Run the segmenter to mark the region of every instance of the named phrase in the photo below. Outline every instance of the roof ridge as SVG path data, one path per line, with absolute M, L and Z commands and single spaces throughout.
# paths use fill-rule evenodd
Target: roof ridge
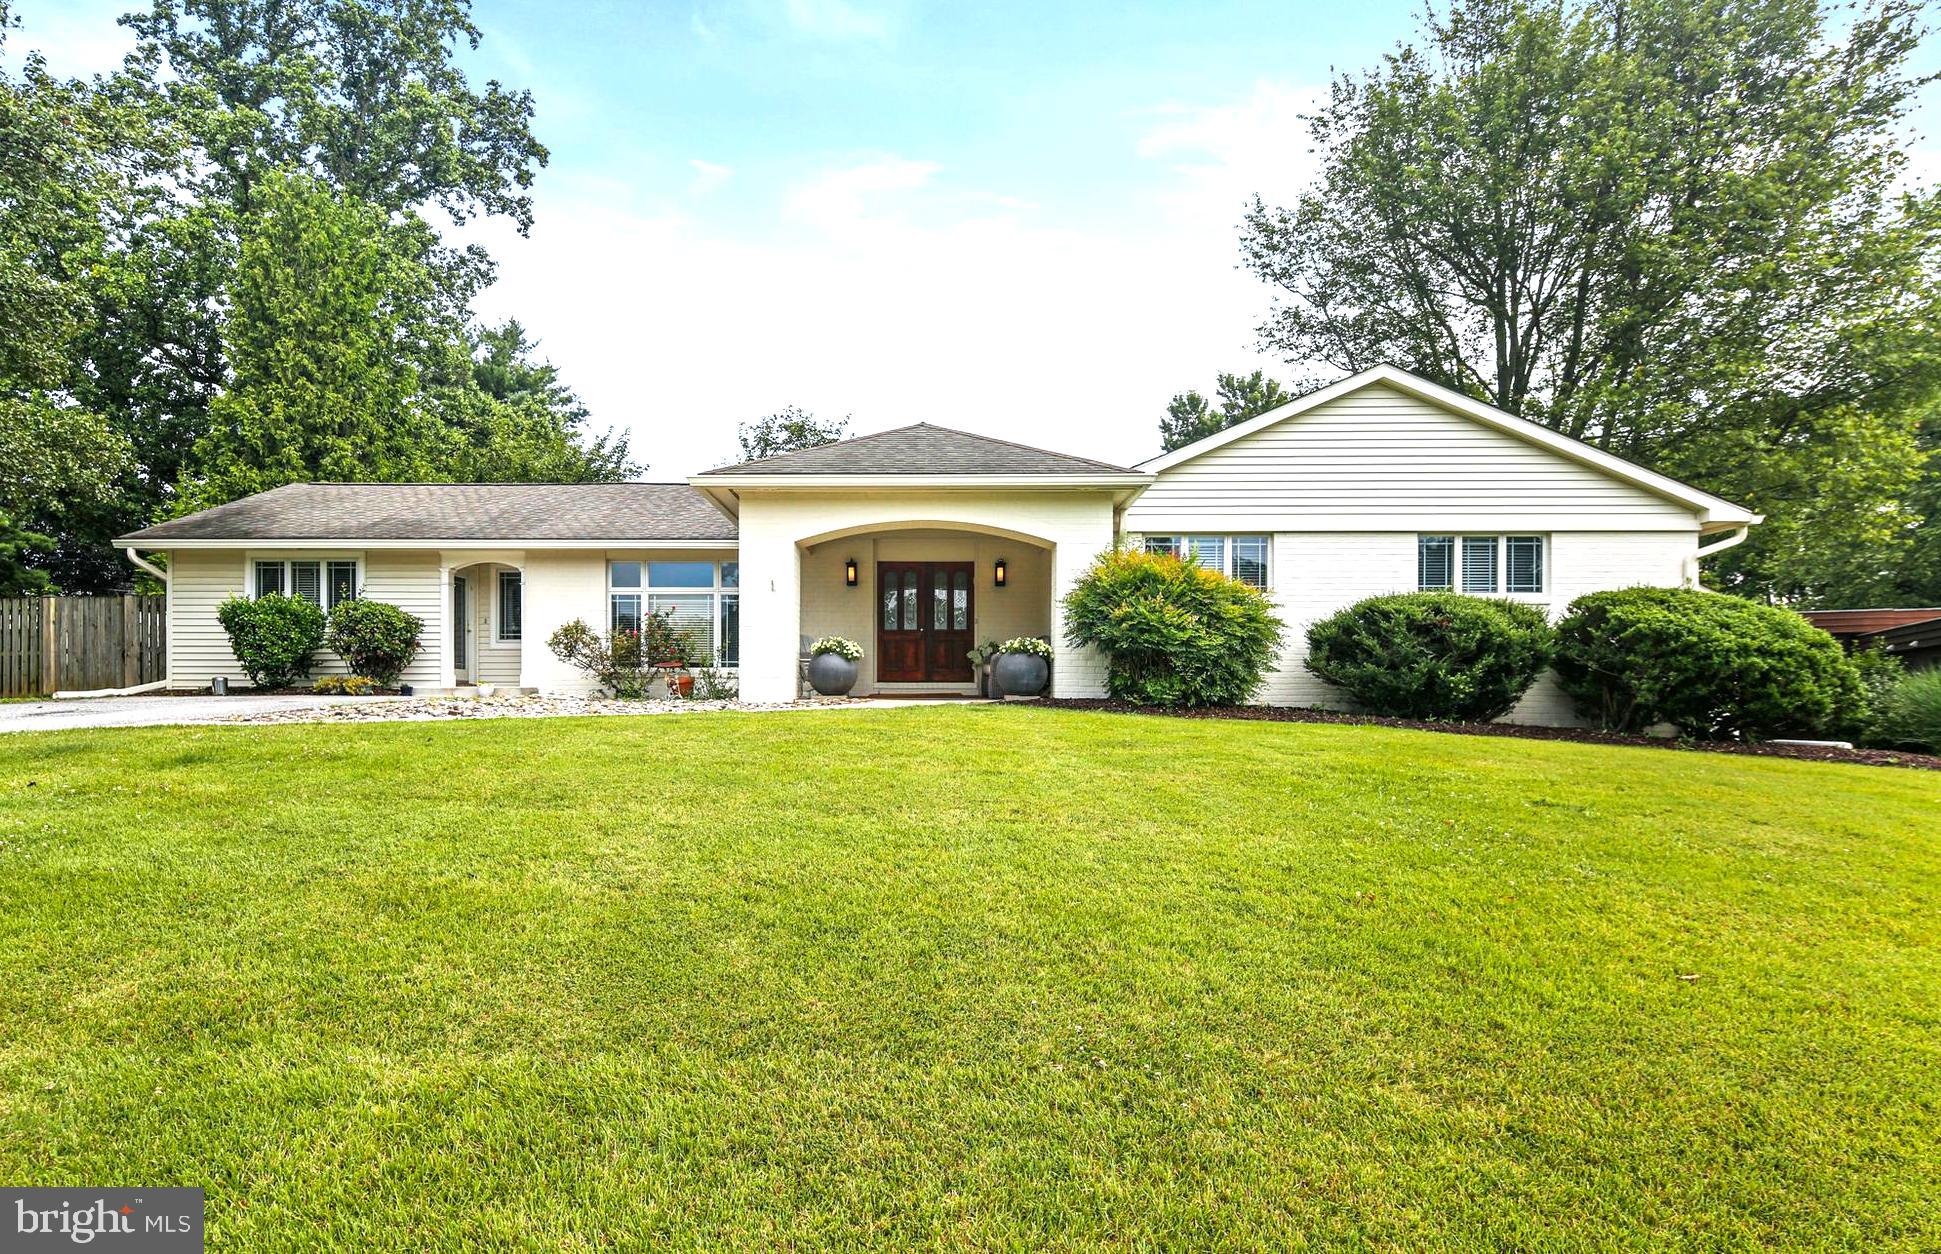
M 852 446 L 904 432 L 925 429 L 1042 456 L 1054 457 L 1081 463 L 1114 473 L 1139 473 L 1130 468 L 1083 456 L 926 421 L 919 421 L 820 445 L 814 445 L 743 462 L 717 467 L 701 472 L 701 476 L 729 473 L 765 465 L 804 454 Z
M 923 422 L 915 422 L 896 427 L 796 449 L 792 449 L 762 457 L 711 468 L 700 473 L 705 474 L 763 464 L 794 456 L 804 452 L 853 445 L 884 436 L 929 425 Z

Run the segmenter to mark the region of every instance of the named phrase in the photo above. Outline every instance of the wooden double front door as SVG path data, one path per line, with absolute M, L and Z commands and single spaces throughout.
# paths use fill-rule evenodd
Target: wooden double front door
M 973 562 L 880 562 L 877 571 L 878 605 L 878 681 L 892 683 L 971 683 L 975 677 L 968 654 L 974 643 Z

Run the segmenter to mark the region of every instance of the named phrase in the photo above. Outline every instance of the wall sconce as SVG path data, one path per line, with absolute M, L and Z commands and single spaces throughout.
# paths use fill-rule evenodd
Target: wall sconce
M 853 588 L 858 586 L 859 574 L 857 561 L 852 557 L 845 561 L 844 574 L 845 587 Z
M 994 587 L 1002 588 L 1007 585 L 1008 571 L 1007 563 L 1004 558 L 1000 558 L 995 561 L 994 572 Z

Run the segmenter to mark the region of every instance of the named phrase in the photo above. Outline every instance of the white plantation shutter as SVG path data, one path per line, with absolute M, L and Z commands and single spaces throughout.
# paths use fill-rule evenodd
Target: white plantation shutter
M 285 565 L 279 561 L 257 561 L 255 565 L 255 594 L 259 597 L 271 594 L 279 594 L 285 592 Z
M 1498 538 L 1494 536 L 1466 536 L 1462 543 L 1462 590 L 1466 593 L 1484 594 L 1495 593 L 1498 589 Z
M 322 607 L 322 583 L 320 562 L 312 561 L 294 561 L 290 565 L 290 593 Z
M 687 632 L 693 640 L 687 660 L 692 664 L 710 663 L 715 655 L 715 597 L 711 594 L 654 594 L 649 596 L 649 612 L 657 614 L 667 612 L 670 626 L 678 632 Z
M 1204 568 L 1225 573 L 1226 536 L 1189 536 L 1187 540 L 1189 558 Z

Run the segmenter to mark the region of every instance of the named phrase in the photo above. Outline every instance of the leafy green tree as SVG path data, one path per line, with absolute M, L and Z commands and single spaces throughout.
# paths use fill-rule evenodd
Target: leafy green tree
M 837 442 L 846 438 L 850 417 L 824 422 L 796 406 L 791 405 L 754 422 L 738 424 L 737 431 L 743 461 L 751 461 Z
M 54 81 L 38 56 L 29 56 L 18 80 L 0 71 L 0 596 L 45 591 L 54 583 L 42 566 L 56 544 L 47 522 L 105 500 L 129 457 L 128 444 L 100 414 L 76 403 L 70 388 L 72 345 L 89 318 L 89 279 L 106 247 L 100 207 L 112 191 L 107 141 L 84 95 Z M 0 3 L 0 48 L 11 20 Z
M 210 429 L 197 447 L 191 479 L 185 483 L 178 508 L 187 511 L 298 480 L 402 480 L 435 478 L 440 431 L 422 403 L 415 345 L 433 277 L 422 263 L 417 219 L 396 226 L 380 211 L 309 176 L 268 174 L 258 183 L 259 211 L 243 238 L 224 345 L 234 379 L 212 404 Z
M 590 414 L 577 395 L 561 381 L 556 366 L 535 357 L 536 347 L 519 321 L 510 320 L 498 326 L 471 331 L 461 379 L 437 395 L 438 411 L 451 430 L 455 448 L 444 473 L 458 481 L 615 482 L 639 477 L 647 468 L 633 461 L 625 432 L 610 431 L 589 439 L 585 429 Z
M 1293 398 L 1278 382 L 1265 377 L 1263 371 L 1257 370 L 1248 376 L 1222 372 L 1217 379 L 1217 408 L 1196 390 L 1176 394 L 1167 407 L 1167 415 L 1160 422 L 1163 452 L 1178 449 L 1286 403 Z
M 1941 260 L 1941 215 L 1933 192 L 1903 193 L 1900 123 L 1921 81 L 1907 66 L 1922 34 L 1915 0 L 1869 0 L 1841 19 L 1796 0 L 1459 0 L 1425 19 L 1422 47 L 1403 47 L 1367 74 L 1339 81 L 1311 127 L 1324 167 L 1318 187 L 1289 208 L 1253 203 L 1243 237 L 1244 259 L 1278 296 L 1262 338 L 1289 358 L 1353 371 L 1387 359 L 1473 396 L 1751 505 L 1772 519 L 1747 544 L 1707 564 L 1724 585 L 1760 595 L 1838 602 L 1877 586 L 1915 521 L 1909 504 L 1922 464 L 1917 427 L 1941 380 L 1936 260 Z

